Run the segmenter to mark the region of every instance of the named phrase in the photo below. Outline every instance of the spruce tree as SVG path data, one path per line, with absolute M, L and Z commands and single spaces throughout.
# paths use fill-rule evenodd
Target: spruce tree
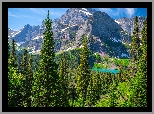
M 100 84 L 100 78 L 98 73 L 94 74 L 91 74 L 91 75 L 88 87 L 87 92 L 87 101 L 89 106 L 92 107 L 90 106 L 95 105 L 96 101 L 100 98 L 100 89 L 101 91 Z
M 141 59 L 139 59 L 137 64 L 138 70 L 136 74 L 136 76 L 133 80 L 132 87 L 134 90 L 134 95 L 133 100 L 132 100 L 135 105 L 135 106 L 139 107 L 143 107 L 147 106 L 147 17 L 146 20 L 145 20 L 143 28 L 141 32 L 142 34 L 142 44 L 139 50 L 140 51 L 140 55 L 139 58 Z
M 137 15 L 135 18 L 134 25 L 134 30 L 132 40 L 130 54 L 131 52 L 133 66 L 136 67 L 135 64 L 139 58 L 138 59 L 139 52 L 138 54 L 138 50 L 140 46 L 139 30 L 138 19 Z
M 89 59 L 89 51 L 87 43 L 87 36 L 85 35 L 83 35 L 84 40 L 83 41 L 83 46 L 82 51 L 80 57 L 80 65 L 78 67 L 78 72 L 77 76 L 78 74 L 77 87 L 77 93 L 81 98 L 82 96 L 83 102 L 82 106 L 86 105 L 85 104 L 87 92 L 87 88 L 89 84 L 90 76 L 90 66 L 88 61 Z
M 134 77 L 137 69 L 135 68 L 137 68 L 137 64 L 136 64 L 139 58 L 138 55 L 139 57 L 138 53 L 139 55 L 138 50 L 140 46 L 139 31 L 138 22 L 138 18 L 136 15 L 134 22 L 134 28 L 133 35 L 132 39 L 130 52 L 131 56 L 131 64 L 129 74 L 128 76 L 129 78 Z
M 59 73 L 61 86 L 62 88 L 63 93 L 62 94 L 62 106 L 67 107 L 69 106 L 68 97 L 68 83 L 69 85 L 68 78 L 68 69 L 67 71 L 68 67 L 66 59 L 65 54 L 65 53 L 64 51 L 61 59 L 61 60 Z
M 15 42 L 13 38 L 12 43 L 12 49 L 10 53 L 10 62 L 11 66 L 15 67 L 16 69 L 17 67 L 17 59 L 15 51 Z
M 41 52 L 40 59 L 41 57 L 40 64 L 39 68 L 35 75 L 35 84 L 33 87 L 35 94 L 35 103 L 37 106 L 50 107 L 48 106 L 54 107 L 61 106 L 61 100 L 62 98 L 60 97 L 61 95 L 59 79 L 59 76 L 57 72 L 58 66 L 55 61 L 54 43 L 53 33 L 51 30 L 52 25 L 51 27 L 52 22 L 49 17 L 49 10 L 48 12 L 47 19 L 45 19 L 45 29 L 43 34 L 44 36 L 43 40 L 45 41 L 43 42 Z
M 93 104 L 94 106 L 95 100 L 95 83 L 94 74 L 92 74 L 90 78 L 90 79 L 87 91 L 87 103 L 89 107 L 90 105 L 90 108 Z
M 27 84 L 27 93 L 26 97 L 27 97 L 26 101 L 27 103 L 27 107 L 31 107 L 32 106 L 31 103 L 32 103 L 31 98 L 33 96 L 32 93 L 32 88 L 34 80 L 33 77 L 32 63 L 33 62 L 32 57 L 32 55 L 30 55 L 28 62 L 28 69 L 27 78 L 26 78 L 28 83 Z
M 28 52 L 25 48 L 24 50 L 24 53 L 22 58 L 21 67 L 21 73 L 25 75 L 27 74 L 28 68 Z
M 25 93 L 24 96 L 24 106 L 29 107 L 31 107 L 31 98 L 32 92 L 31 94 L 32 90 L 32 86 L 33 78 L 32 63 L 32 56 L 30 55 L 29 59 L 28 56 L 28 52 L 25 48 L 24 50 L 24 53 L 22 58 L 21 69 L 21 73 L 24 75 L 25 79 L 22 84 L 23 84 L 23 89 Z

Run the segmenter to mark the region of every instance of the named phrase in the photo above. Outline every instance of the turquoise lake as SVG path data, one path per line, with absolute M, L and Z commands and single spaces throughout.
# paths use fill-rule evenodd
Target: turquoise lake
M 100 72 L 107 72 L 114 73 L 115 74 L 119 72 L 119 70 L 116 70 L 112 69 L 114 70 L 110 69 L 99 69 L 93 68 L 92 70 Z

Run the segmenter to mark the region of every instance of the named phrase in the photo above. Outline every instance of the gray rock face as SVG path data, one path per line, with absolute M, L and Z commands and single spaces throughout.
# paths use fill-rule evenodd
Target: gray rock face
M 10 33 L 11 35 L 10 39 L 13 39 L 17 42 L 25 42 L 30 40 L 38 35 L 39 35 L 39 28 L 41 27 L 37 26 L 31 26 L 28 24 L 26 25 L 21 29 L 19 31 L 15 31 L 14 33 L 14 31 L 12 32 L 13 34 Z
M 116 37 L 117 39 L 121 39 L 119 31 L 120 31 L 122 30 L 120 26 L 116 23 L 115 22 L 112 18 L 109 17 L 109 15 L 103 12 L 103 13 L 99 11 L 95 13 L 94 12 L 93 19 L 94 19 L 92 25 L 92 34 L 96 36 L 104 38 L 106 37 L 111 38 Z
M 135 18 L 127 18 L 123 17 L 125 18 L 121 18 L 117 20 L 116 20 L 119 25 L 120 25 L 122 29 L 128 33 L 128 34 L 133 35 L 134 26 L 134 22 Z M 139 24 L 138 22 L 139 26 L 139 30 L 140 32 L 143 26 L 143 22 L 145 21 L 145 18 L 140 16 L 138 18 Z

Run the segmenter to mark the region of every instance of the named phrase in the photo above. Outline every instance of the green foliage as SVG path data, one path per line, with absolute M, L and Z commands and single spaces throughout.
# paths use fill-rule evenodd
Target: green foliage
M 54 57 L 55 59 L 54 47 L 54 43 L 53 34 L 51 31 L 51 24 L 52 22 L 49 18 L 49 10 L 48 13 L 47 18 L 45 21 L 45 29 L 43 34 L 44 36 L 44 41 L 42 46 L 41 53 L 40 58 L 41 56 L 40 64 L 39 68 L 36 74 L 35 75 L 35 84 L 33 88 L 35 92 L 35 102 L 37 102 L 37 106 L 43 106 L 47 107 L 52 106 L 52 107 L 57 106 L 61 106 L 61 88 L 59 80 L 59 77 L 57 73 L 58 66 L 55 62 Z
M 10 53 L 10 65 L 16 68 L 17 68 L 18 64 L 17 63 L 17 57 L 15 52 L 16 48 L 14 38 L 12 41 L 12 48 L 11 46 L 12 49 Z
M 113 61 L 115 65 L 120 66 L 121 63 L 124 67 L 125 65 L 127 68 L 130 64 L 130 60 L 128 59 L 120 59 L 114 58 Z
M 138 21 L 138 17 L 136 16 L 134 23 L 134 30 L 132 40 L 131 47 L 132 47 L 130 51 L 130 54 L 131 52 L 133 62 L 137 62 L 135 61 L 139 59 L 138 56 L 139 54 L 138 49 L 140 46 L 139 32 Z
M 78 75 L 77 79 L 78 77 L 77 84 L 77 91 L 78 95 L 82 97 L 83 99 L 83 107 L 85 104 L 86 96 L 87 92 L 87 88 L 89 83 L 90 77 L 90 66 L 88 62 L 89 56 L 89 51 L 87 45 L 87 38 L 85 34 L 84 36 L 83 44 L 84 48 L 83 46 L 82 51 L 80 57 L 80 65 L 78 67 L 78 74 L 76 75 Z
M 130 48 L 129 44 L 122 44 L 125 48 L 129 49 Z
M 69 85 L 68 78 L 68 67 L 65 55 L 64 51 L 63 53 L 60 65 L 59 74 L 60 78 L 60 82 L 62 89 L 62 95 L 61 93 L 62 97 L 61 95 L 62 99 L 62 106 L 64 107 L 68 107 L 69 106 L 68 97 L 68 83 Z
M 11 107 L 17 107 L 24 106 L 23 101 L 24 101 L 23 98 L 24 93 L 22 83 L 23 79 L 24 81 L 24 76 L 22 74 L 18 73 L 17 68 L 15 68 L 10 65 L 8 67 L 8 106 Z
M 144 26 L 142 30 L 142 47 L 141 45 L 138 51 L 140 52 L 139 59 L 137 63 L 137 72 L 133 80 L 132 81 L 132 86 L 135 92 L 134 93 L 136 97 L 135 96 L 133 100 L 135 105 L 135 106 L 142 107 L 148 106 L 147 105 L 147 100 L 146 102 L 147 96 L 146 96 L 147 94 L 147 17 L 144 23 Z
M 102 68 L 103 68 L 103 64 L 101 63 L 94 63 L 93 69 L 94 68 L 99 68 L 97 69 Z
M 101 78 L 99 74 L 100 73 L 94 73 L 96 74 L 91 74 L 91 76 L 88 88 L 87 95 L 87 101 L 86 102 L 88 106 L 92 106 L 95 105 L 96 101 L 99 100 L 101 94 L 101 90 L 102 84 Z

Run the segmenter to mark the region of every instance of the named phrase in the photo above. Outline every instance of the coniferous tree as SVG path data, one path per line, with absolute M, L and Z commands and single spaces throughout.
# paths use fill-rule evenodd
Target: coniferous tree
M 32 59 L 32 55 L 30 55 L 28 62 L 28 68 L 27 79 L 26 77 L 27 81 L 27 92 L 26 99 L 27 97 L 26 101 L 27 103 L 27 107 L 31 107 L 32 106 L 31 103 L 32 103 L 31 98 L 33 96 L 32 93 L 32 88 L 34 79 L 33 81 L 33 75 L 32 64 L 33 60 Z
M 142 44 L 139 50 L 140 53 L 139 58 L 141 59 L 139 59 L 137 64 L 138 70 L 136 74 L 135 73 L 136 77 L 133 79 L 132 86 L 133 90 L 134 88 L 134 96 L 132 100 L 132 101 L 135 105 L 135 106 L 139 107 L 143 107 L 147 106 L 147 19 L 146 17 L 142 31 Z
M 82 97 L 83 98 L 83 102 L 82 106 L 86 105 L 85 104 L 87 92 L 87 88 L 89 84 L 90 76 L 90 66 L 88 62 L 89 56 L 89 51 L 87 43 L 87 39 L 86 35 L 84 35 L 83 46 L 82 51 L 80 57 L 80 65 L 78 67 L 78 75 L 77 73 L 78 77 L 77 84 L 77 89 L 76 87 L 78 95 Z
M 21 65 L 22 69 L 21 67 L 21 73 L 26 75 L 28 70 L 28 51 L 25 49 L 24 48 L 24 53 L 22 59 Z
M 25 48 L 24 50 L 24 53 L 22 58 L 21 69 L 21 73 L 24 75 L 25 79 L 22 84 L 23 84 L 23 89 L 25 94 L 24 95 L 24 106 L 27 107 L 31 107 L 31 97 L 30 99 L 31 95 L 32 87 L 33 76 L 32 65 L 31 67 L 32 63 L 32 59 L 31 55 L 28 61 L 28 52 Z
M 97 73 L 96 77 L 97 83 L 97 98 L 96 96 L 97 100 L 100 98 L 101 94 L 102 82 L 100 73 Z
M 10 62 L 11 66 L 15 67 L 16 69 L 17 67 L 17 59 L 15 51 L 15 42 L 13 38 L 12 43 L 12 49 L 10 53 Z
M 94 75 L 92 74 L 90 78 L 90 79 L 87 91 L 87 103 L 89 107 L 90 105 L 90 107 L 94 104 L 95 98 L 95 84 Z
M 61 60 L 59 73 L 61 86 L 62 88 L 63 93 L 62 94 L 62 106 L 64 107 L 68 107 L 69 106 L 68 97 L 68 83 L 69 85 L 68 78 L 68 69 L 67 71 L 68 67 L 66 59 L 65 54 L 65 53 L 64 51 L 61 59 Z
M 140 46 L 139 30 L 138 19 L 137 15 L 134 22 L 134 30 L 132 39 L 131 48 L 130 52 L 132 57 L 132 62 L 133 66 L 132 64 L 133 68 L 136 68 L 136 64 L 135 64 L 139 58 L 138 55 L 139 55 L 138 50 Z
M 53 32 L 51 30 L 52 25 L 51 27 L 52 22 L 50 18 L 49 17 L 49 10 L 48 13 L 47 18 L 45 21 L 45 29 L 43 34 L 44 36 L 44 41 L 42 46 L 40 58 L 41 58 L 40 63 L 39 69 L 38 70 L 35 75 L 35 84 L 33 87 L 35 95 L 35 105 L 38 106 L 48 107 L 50 106 L 54 107 L 55 106 L 61 106 L 61 93 L 60 89 L 59 76 L 57 73 L 58 66 L 55 61 L 55 57 L 54 46 Z
M 72 102 L 71 106 L 73 107 L 74 103 L 74 102 L 76 99 L 76 91 L 74 82 L 71 80 L 69 84 L 69 98 L 70 98 Z
M 101 82 L 99 73 L 95 73 L 97 74 L 92 74 L 90 78 L 89 85 L 87 91 L 87 101 L 89 106 L 92 107 L 90 106 L 95 105 L 96 101 L 99 99 L 101 94 L 100 95 L 101 91 Z

